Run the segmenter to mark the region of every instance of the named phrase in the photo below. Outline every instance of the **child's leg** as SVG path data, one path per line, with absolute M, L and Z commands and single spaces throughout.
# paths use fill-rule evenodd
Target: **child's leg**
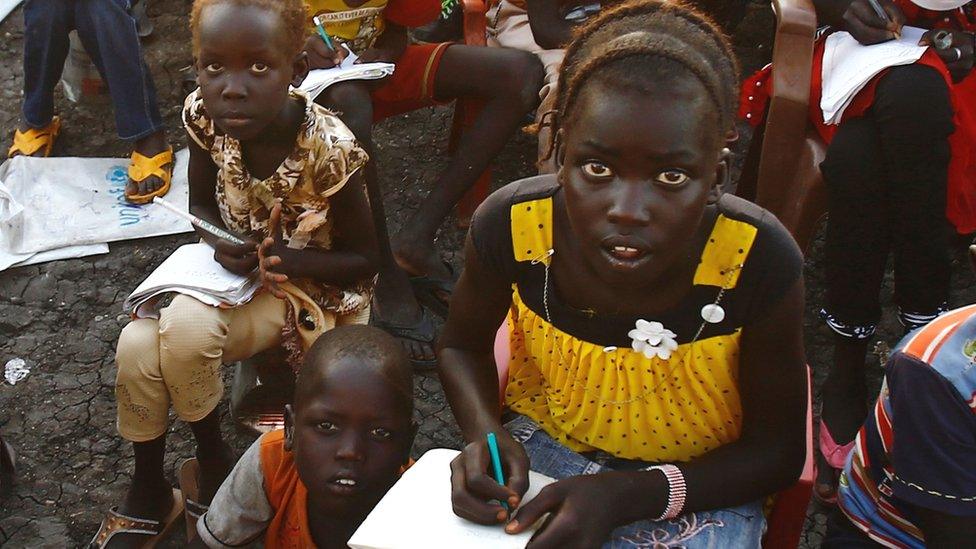
M 889 198 L 895 273 L 895 300 L 899 307 L 900 318 L 907 331 L 922 326 L 947 309 L 951 265 L 948 238 L 949 228 L 945 213 L 948 169 L 951 154 L 948 137 L 953 132 L 952 111 L 947 86 L 942 76 L 930 67 L 911 65 L 893 68 L 879 81 L 872 110 L 879 131 L 888 177 L 885 193 Z
M 181 419 L 189 423 L 197 443 L 197 455 L 200 465 L 200 499 L 207 504 L 234 464 L 232 452 L 221 436 L 217 406 L 223 396 L 222 365 L 250 357 L 279 343 L 287 309 L 285 302 L 263 292 L 247 304 L 231 309 L 215 308 L 183 295 L 176 296 L 170 306 L 161 311 L 159 323 L 159 351 L 160 369 L 176 414 Z
M 42 128 L 50 123 L 54 113 L 53 92 L 60 78 L 69 49 L 68 35 L 73 25 L 73 0 L 28 0 L 24 6 L 24 99 L 23 103 L 21 129 Z
M 120 434 L 133 444 L 135 464 L 131 485 L 119 510 L 124 515 L 160 520 L 169 513 L 171 504 L 171 488 L 166 478 L 163 464 L 169 405 L 169 394 L 160 370 L 158 321 L 152 319 L 138 319 L 126 325 L 119 337 L 116 359 L 117 367 L 116 393 L 118 418 L 117 425 Z M 126 540 L 135 543 L 145 540 L 145 536 L 125 536 Z
M 144 60 L 135 20 L 124 2 L 116 0 L 75 0 L 75 18 L 80 39 L 105 80 L 112 98 L 118 134 L 121 139 L 134 141 L 134 151 L 150 158 L 166 150 L 167 146 L 162 120 L 157 104 L 156 92 L 150 72 Z M 147 194 L 160 188 L 164 183 L 158 177 L 152 176 L 137 184 L 130 181 L 128 194 Z
M 868 342 L 873 335 L 881 313 L 879 298 L 889 247 L 889 229 L 887 223 L 887 201 L 883 195 L 885 172 L 877 129 L 871 115 L 844 122 L 831 144 L 821 168 L 828 189 L 829 211 L 825 250 L 827 288 L 825 305 L 822 313 L 833 332 L 834 352 L 828 375 L 822 387 L 822 420 L 836 443 L 842 445 L 852 441 L 867 413 L 865 374 L 865 364 Z M 836 474 L 823 461 L 818 471 L 818 493 L 826 499 L 832 496 L 836 486 Z
M 537 57 L 522 51 L 458 45 L 446 48 L 434 78 L 434 96 L 438 99 L 477 98 L 485 101 L 484 107 L 471 129 L 462 136 L 457 152 L 422 204 L 420 209 L 393 240 L 394 252 L 400 265 L 411 274 L 445 277 L 449 275 L 434 246 L 435 232 L 452 209 L 523 122 L 525 114 L 538 104 L 538 91 L 542 85 L 543 69 Z
M 365 180 L 380 252 L 380 262 L 373 302 L 376 316 L 385 322 L 402 327 L 419 325 L 423 311 L 414 296 L 407 276 L 399 267 L 392 252 L 386 220 L 382 194 L 377 171 L 377 160 L 371 134 L 374 113 L 369 88 L 361 82 L 344 82 L 328 87 L 315 101 L 336 111 L 341 120 L 351 129 L 371 159 L 365 166 Z M 401 337 L 400 340 L 411 359 L 425 361 L 434 360 L 434 352 L 431 332 L 431 342 Z

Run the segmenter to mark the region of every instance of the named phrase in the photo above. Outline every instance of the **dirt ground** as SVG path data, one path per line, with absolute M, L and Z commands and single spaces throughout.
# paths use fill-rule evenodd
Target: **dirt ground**
M 128 320 L 121 308 L 122 301 L 144 276 L 178 246 L 194 240 L 190 234 L 112 244 L 108 255 L 15 269 L 0 273 L 0 365 L 17 356 L 26 360 L 32 374 L 15 386 L 0 383 L 0 433 L 19 450 L 20 477 L 13 493 L 0 502 L 0 546 L 61 547 L 82 545 L 92 537 L 104 511 L 118 501 L 127 486 L 132 465 L 131 452 L 114 431 L 114 347 L 120 329 Z M 446 161 L 445 150 L 452 108 L 427 108 L 381 123 L 375 132 L 390 227 L 395 231 L 418 206 Z M 184 146 L 186 139 L 179 127 L 180 69 L 192 63 L 186 22 L 190 0 L 152 0 L 149 10 L 156 30 L 145 43 L 145 53 L 157 85 L 162 110 L 174 145 Z M 127 146 L 116 139 L 110 106 L 103 103 L 71 104 L 58 91 L 57 106 L 66 124 L 54 154 L 62 156 L 127 156 Z M 23 17 L 18 9 L 0 27 L 0 140 L 5 150 L 19 117 L 22 83 Z M 434 447 L 458 447 L 461 441 L 436 374 L 417 375 L 415 393 L 421 429 L 415 448 L 416 455 Z M 821 301 L 823 278 L 819 240 L 807 259 L 808 316 L 806 320 L 807 354 L 818 381 L 822 379 L 829 355 L 828 334 L 813 312 Z M 753 3 L 734 40 L 747 71 L 760 67 L 768 57 L 772 16 L 762 3 Z M 522 134 L 514 136 L 494 165 L 495 186 L 533 174 L 534 139 Z M 191 435 L 185 426 L 175 421 L 168 437 L 167 467 L 171 471 L 178 460 L 192 455 Z M 955 269 L 953 305 L 976 301 L 972 276 L 960 251 Z M 437 243 L 446 258 L 458 267 L 462 233 L 452 218 L 446 222 Z M 824 510 L 812 503 L 801 547 L 818 547 L 824 530 Z M 243 451 L 253 438 L 237 432 L 225 411 L 224 430 L 238 451 Z M 890 313 L 881 327 L 879 340 L 893 346 L 901 331 Z M 168 545 L 179 546 L 183 538 L 175 537 Z M 739 141 L 740 158 L 748 139 Z M 883 299 L 890 304 L 889 289 Z

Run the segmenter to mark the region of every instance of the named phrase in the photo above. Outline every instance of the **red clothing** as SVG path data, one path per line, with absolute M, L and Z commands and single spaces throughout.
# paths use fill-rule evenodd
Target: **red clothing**
M 293 454 L 284 448 L 284 430 L 270 432 L 262 437 L 260 450 L 262 471 L 267 499 L 275 513 L 267 528 L 264 538 L 265 549 L 307 549 L 316 547 L 311 537 L 308 525 L 307 506 L 307 490 L 299 477 L 294 463 Z
M 953 84 L 947 68 L 935 52 L 929 49 L 916 63 L 932 67 L 943 75 L 949 88 L 954 115 L 953 121 L 956 130 L 949 138 L 952 155 L 948 171 L 946 216 L 960 234 L 976 232 L 976 77 L 972 72 L 960 82 Z M 970 32 L 976 31 L 976 18 L 973 13 L 972 3 L 951 12 L 936 12 L 920 8 L 908 0 L 893 0 L 907 17 L 908 25 L 926 28 L 948 28 Z M 757 126 L 762 120 L 772 87 L 771 67 L 767 66 L 744 82 L 741 95 L 739 116 Z M 830 143 L 839 126 L 824 124 L 820 103 L 822 87 L 822 63 L 826 33 L 816 41 L 813 62 L 809 105 L 810 121 L 826 143 Z M 878 81 L 888 71 L 882 71 L 861 90 L 844 112 L 842 121 L 859 117 L 870 108 Z

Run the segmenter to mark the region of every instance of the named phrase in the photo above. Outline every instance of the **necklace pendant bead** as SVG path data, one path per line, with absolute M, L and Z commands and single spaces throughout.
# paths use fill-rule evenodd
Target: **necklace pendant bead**
M 725 317 L 725 311 L 720 305 L 713 303 L 704 306 L 701 310 L 701 316 L 704 321 L 713 324 L 721 323 Z

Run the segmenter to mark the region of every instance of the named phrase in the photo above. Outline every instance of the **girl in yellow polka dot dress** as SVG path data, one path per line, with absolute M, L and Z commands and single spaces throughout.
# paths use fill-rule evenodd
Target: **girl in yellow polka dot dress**
M 635 0 L 603 13 L 578 32 L 561 71 L 556 110 L 549 114 L 558 173 L 515 182 L 494 193 L 477 211 L 466 245 L 466 267 L 455 291 L 439 357 L 445 389 L 468 444 L 452 466 L 453 504 L 460 517 L 486 524 L 507 522 L 507 532 L 521 532 L 547 513 L 552 514 L 528 547 L 758 547 L 764 528 L 762 500 L 796 481 L 804 462 L 806 385 L 802 340 L 802 257 L 791 237 L 771 214 L 752 204 L 717 192 L 728 178 L 727 138 L 733 130 L 738 70 L 728 42 L 709 19 L 680 3 Z M 495 331 L 508 316 L 510 363 L 503 403 L 514 417 L 503 425 L 492 352 Z M 529 468 L 560 479 L 520 508 Z M 486 435 L 491 431 L 497 435 L 506 482 L 499 486 L 490 474 Z

